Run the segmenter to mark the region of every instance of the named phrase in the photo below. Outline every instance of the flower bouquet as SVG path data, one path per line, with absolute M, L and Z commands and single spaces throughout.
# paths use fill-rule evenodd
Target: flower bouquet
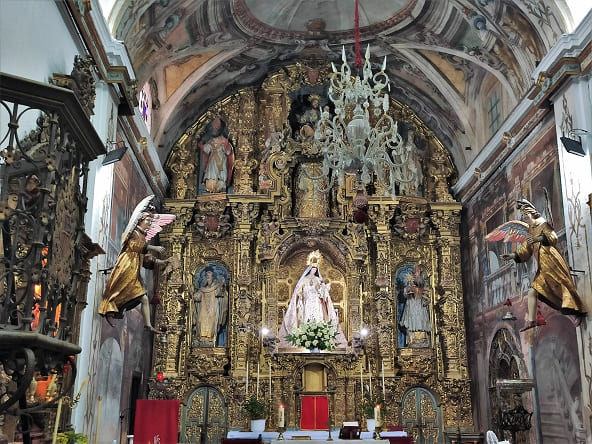
M 338 333 L 338 329 L 329 322 L 321 322 L 313 320 L 309 320 L 293 330 L 291 334 L 286 335 L 285 338 L 291 345 L 298 347 L 303 347 L 310 350 L 316 349 L 323 350 L 327 350 L 331 351 L 335 349 L 336 345 L 335 339 Z

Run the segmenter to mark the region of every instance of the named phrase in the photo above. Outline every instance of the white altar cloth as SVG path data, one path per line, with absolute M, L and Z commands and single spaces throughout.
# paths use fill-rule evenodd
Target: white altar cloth
M 329 441 L 325 439 L 298 440 L 284 440 L 280 441 L 275 439 L 271 441 L 271 444 L 323 444 Z M 354 444 L 373 444 L 378 443 L 385 444 L 389 444 L 389 440 L 375 440 L 369 439 L 351 440 L 347 440 L 335 439 L 331 442 L 336 442 Z
M 298 441 L 301 443 L 311 443 L 311 440 L 325 440 L 328 438 L 328 431 L 288 430 L 290 431 L 285 431 L 283 435 L 285 440 L 290 440 L 294 435 L 303 436 L 309 435 L 312 439 L 310 440 Z M 227 435 L 228 438 L 257 438 L 260 434 L 253 432 L 229 431 Z M 264 432 L 261 434 L 264 442 L 272 442 L 278 438 L 278 432 Z M 385 431 L 380 433 L 383 438 L 395 436 L 407 436 L 407 433 L 403 431 L 397 431 L 387 432 Z M 373 433 L 365 431 L 361 433 L 361 439 L 364 440 L 372 440 Z M 344 442 L 344 440 L 338 440 L 339 433 L 339 429 L 334 429 L 331 433 L 333 439 L 336 441 Z M 354 440 L 359 444 L 360 440 Z M 382 442 L 380 441 L 372 441 L 375 442 Z

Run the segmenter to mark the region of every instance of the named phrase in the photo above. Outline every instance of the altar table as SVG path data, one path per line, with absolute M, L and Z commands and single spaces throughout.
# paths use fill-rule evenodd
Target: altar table
M 325 439 L 303 440 L 275 440 L 275 439 L 271 441 L 271 444 L 319 444 L 329 442 Z M 375 440 L 369 439 L 351 440 L 347 440 L 335 439 L 331 442 L 336 442 L 354 444 L 358 444 L 362 443 L 369 444 L 373 444 L 377 443 L 384 444 L 389 444 L 389 440 Z
M 285 440 L 278 443 L 285 443 L 288 441 L 292 442 L 296 441 L 301 444 L 316 442 L 326 442 L 328 435 L 328 431 L 289 430 L 283 434 Z M 382 441 L 376 441 L 372 440 L 372 433 L 367 431 L 361 432 L 361 440 L 338 440 L 339 433 L 339 429 L 333 429 L 331 433 L 333 441 L 362 443 L 363 442 L 378 442 L 389 443 L 389 438 L 398 437 L 406 437 L 407 433 L 403 431 L 385 431 L 381 433 Z M 252 432 L 228 431 L 227 438 L 257 438 L 259 433 Z M 260 433 L 264 442 L 277 442 L 278 432 L 268 432 Z M 293 435 L 304 436 L 310 436 L 312 440 L 291 440 Z

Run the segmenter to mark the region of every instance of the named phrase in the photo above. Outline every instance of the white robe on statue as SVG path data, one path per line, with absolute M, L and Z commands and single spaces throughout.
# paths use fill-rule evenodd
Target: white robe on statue
M 325 322 L 330 321 L 338 330 L 338 334 L 335 340 L 338 348 L 345 348 L 347 345 L 347 340 L 344 335 L 340 326 L 339 321 L 329 294 L 330 284 L 324 284 L 319 270 L 317 275 L 309 275 L 312 266 L 308 266 L 296 285 L 278 334 L 279 338 L 279 348 L 298 348 L 291 345 L 285 338 L 286 334 L 291 334 L 294 329 L 309 320 L 323 321 Z

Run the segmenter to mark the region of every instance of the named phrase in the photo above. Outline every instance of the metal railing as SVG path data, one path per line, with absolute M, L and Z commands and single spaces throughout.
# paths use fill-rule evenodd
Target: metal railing
M 67 383 L 49 405 L 67 392 L 75 377 L 74 355 L 82 351 L 76 343 L 80 312 L 86 303 L 86 292 L 89 275 L 88 267 L 90 258 L 98 253 L 84 232 L 84 217 L 86 210 L 87 167 L 89 162 L 105 151 L 76 94 L 71 90 L 0 73 L 0 105 L 4 117 L 9 116 L 0 129 L 0 308 L 0 368 L 12 381 L 0 390 L 0 411 L 20 415 L 48 405 L 27 405 L 25 393 L 36 373 L 43 375 L 60 372 L 67 363 L 73 368 Z

